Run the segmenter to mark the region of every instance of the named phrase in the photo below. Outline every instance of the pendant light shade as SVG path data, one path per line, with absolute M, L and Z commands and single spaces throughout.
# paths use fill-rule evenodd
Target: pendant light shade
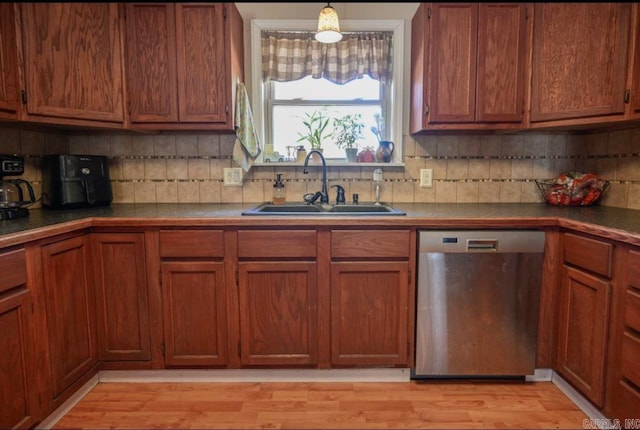
M 319 16 L 317 32 L 315 36 L 316 40 L 322 43 L 334 43 L 339 41 L 343 38 L 340 32 L 338 16 L 336 10 L 328 3 L 321 11 Z

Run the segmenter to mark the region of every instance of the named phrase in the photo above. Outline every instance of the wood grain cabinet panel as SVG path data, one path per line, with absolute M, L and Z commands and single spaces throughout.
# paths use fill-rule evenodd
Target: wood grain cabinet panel
M 316 365 L 318 360 L 318 296 L 316 276 L 316 263 L 295 261 L 277 262 L 240 262 L 239 267 L 239 287 L 241 358 L 242 365 Z
M 96 121 L 105 126 L 122 127 L 124 121 L 123 76 L 119 7 L 117 3 L 72 3 L 21 3 L 21 11 L 23 26 L 22 31 L 26 93 L 26 110 L 30 119 L 67 124 L 75 124 L 72 120 Z
M 412 20 L 412 76 L 410 133 L 415 133 L 430 129 L 467 129 L 516 128 L 523 127 L 525 83 L 525 67 L 528 56 L 527 36 L 530 26 L 527 16 L 528 5 L 520 3 L 422 3 Z
M 409 345 L 408 326 L 408 307 L 409 295 L 408 262 L 333 262 L 331 266 L 331 357 L 332 365 L 376 365 L 399 366 L 408 364 Z
M 570 264 L 606 277 L 611 279 L 612 273 L 612 266 L 613 245 L 605 242 L 569 233 L 563 234 L 563 245 L 564 261 Z
M 126 5 L 127 33 L 127 76 L 131 123 L 133 128 L 190 130 L 197 129 L 233 130 L 233 104 L 236 79 L 243 80 L 243 21 L 233 3 L 130 3 Z
M 97 327 L 100 359 L 107 361 L 132 360 L 151 360 L 148 294 L 146 276 L 144 233 L 95 233 L 91 235 L 94 280 L 96 291 L 96 307 Z
M 224 233 L 220 230 L 162 230 L 159 232 L 160 254 L 161 258 L 224 258 Z
M 558 354 L 557 363 L 559 373 L 578 389 L 583 394 L 598 406 L 603 406 L 605 360 L 608 336 L 610 284 L 609 282 L 573 268 L 565 266 L 561 285 L 559 313 Z
M 613 338 L 612 347 L 609 356 L 613 363 L 609 367 L 610 371 L 608 375 L 611 379 L 608 388 L 606 402 L 607 406 L 606 411 L 611 418 L 620 420 L 624 427 L 626 419 L 637 419 L 640 408 L 640 269 L 640 251 L 636 248 L 624 249 L 626 255 L 622 268 L 623 276 L 616 291 L 618 308 L 621 312 L 612 315 Z
M 531 120 L 532 126 L 539 122 L 588 118 L 588 123 L 624 119 L 631 22 L 631 3 L 535 3 L 532 69 L 531 105 Z M 579 123 L 575 121 L 564 123 L 568 125 Z
M 95 322 L 95 291 L 87 276 L 90 263 L 90 254 L 87 237 L 79 236 L 42 246 L 43 285 L 45 296 L 49 350 L 53 382 L 53 394 L 54 398 L 63 393 L 65 389 L 91 369 L 97 362 L 97 348 Z
M 202 262 L 174 261 L 176 262 L 161 262 L 165 363 L 169 367 L 195 366 L 200 367 L 223 366 L 227 363 L 226 290 L 224 280 L 224 264 L 220 262 Z
M 0 273 L 10 275 L 11 283 L 7 281 L 2 282 L 2 292 L 0 296 L 0 370 L 0 399 L 0 428 L 30 428 L 36 421 L 38 408 L 36 388 L 34 379 L 37 371 L 34 367 L 33 357 L 35 337 L 32 324 L 33 315 L 31 291 L 27 289 L 27 279 L 25 265 L 25 254 L 23 248 L 15 251 L 0 254 Z
M 3 3 L 0 3 L 0 118 L 17 119 L 19 106 L 20 108 L 19 95 L 20 87 L 18 69 L 19 71 L 16 25 L 15 3 Z

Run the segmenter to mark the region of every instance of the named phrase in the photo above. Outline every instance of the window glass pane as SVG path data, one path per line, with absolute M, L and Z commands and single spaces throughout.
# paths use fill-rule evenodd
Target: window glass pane
M 377 105 L 325 106 L 319 105 L 291 106 L 276 105 L 273 109 L 273 121 L 272 126 L 274 150 L 286 158 L 289 154 L 293 154 L 293 150 L 296 146 L 303 145 L 307 151 L 311 150 L 310 144 L 306 141 L 298 142 L 299 133 L 306 134 L 307 130 L 303 123 L 306 118 L 305 113 L 311 115 L 315 111 L 322 111 L 324 116 L 330 119 L 324 135 L 333 134 L 333 119 L 348 115 L 361 114 L 361 120 L 365 125 L 363 133 L 363 139 L 357 142 L 357 147 L 361 149 L 368 146 L 374 149 L 378 147 L 378 140 L 371 130 L 376 124 L 374 115 L 381 113 L 381 107 Z M 345 154 L 344 148 L 336 148 L 333 136 L 323 140 L 323 154 L 328 158 L 345 159 Z
M 310 76 L 299 80 L 288 82 L 273 82 L 274 86 L 274 100 L 355 100 L 359 99 L 366 100 L 379 100 L 380 96 L 380 86 L 379 81 L 374 80 L 367 76 L 360 79 L 353 80 L 343 85 L 339 85 L 323 79 L 314 79 Z

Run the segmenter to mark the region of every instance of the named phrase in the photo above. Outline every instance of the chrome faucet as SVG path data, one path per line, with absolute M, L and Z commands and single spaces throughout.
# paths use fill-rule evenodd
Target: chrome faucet
M 320 197 L 320 204 L 328 204 L 329 200 L 327 186 L 327 174 L 326 161 L 322 153 L 315 149 L 311 149 L 313 150 L 309 151 L 304 161 L 303 170 L 303 174 L 308 174 L 308 163 L 311 155 L 315 153 L 319 155 L 321 159 L 322 163 L 322 190 L 316 193 L 308 202 L 313 204 Z

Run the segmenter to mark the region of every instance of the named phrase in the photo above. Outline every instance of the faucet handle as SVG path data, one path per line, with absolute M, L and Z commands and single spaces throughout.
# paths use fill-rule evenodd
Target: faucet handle
M 337 185 L 332 185 L 331 188 L 337 188 L 337 191 L 336 204 L 345 204 L 346 201 L 345 196 L 345 190 L 343 186 L 335 184 Z

